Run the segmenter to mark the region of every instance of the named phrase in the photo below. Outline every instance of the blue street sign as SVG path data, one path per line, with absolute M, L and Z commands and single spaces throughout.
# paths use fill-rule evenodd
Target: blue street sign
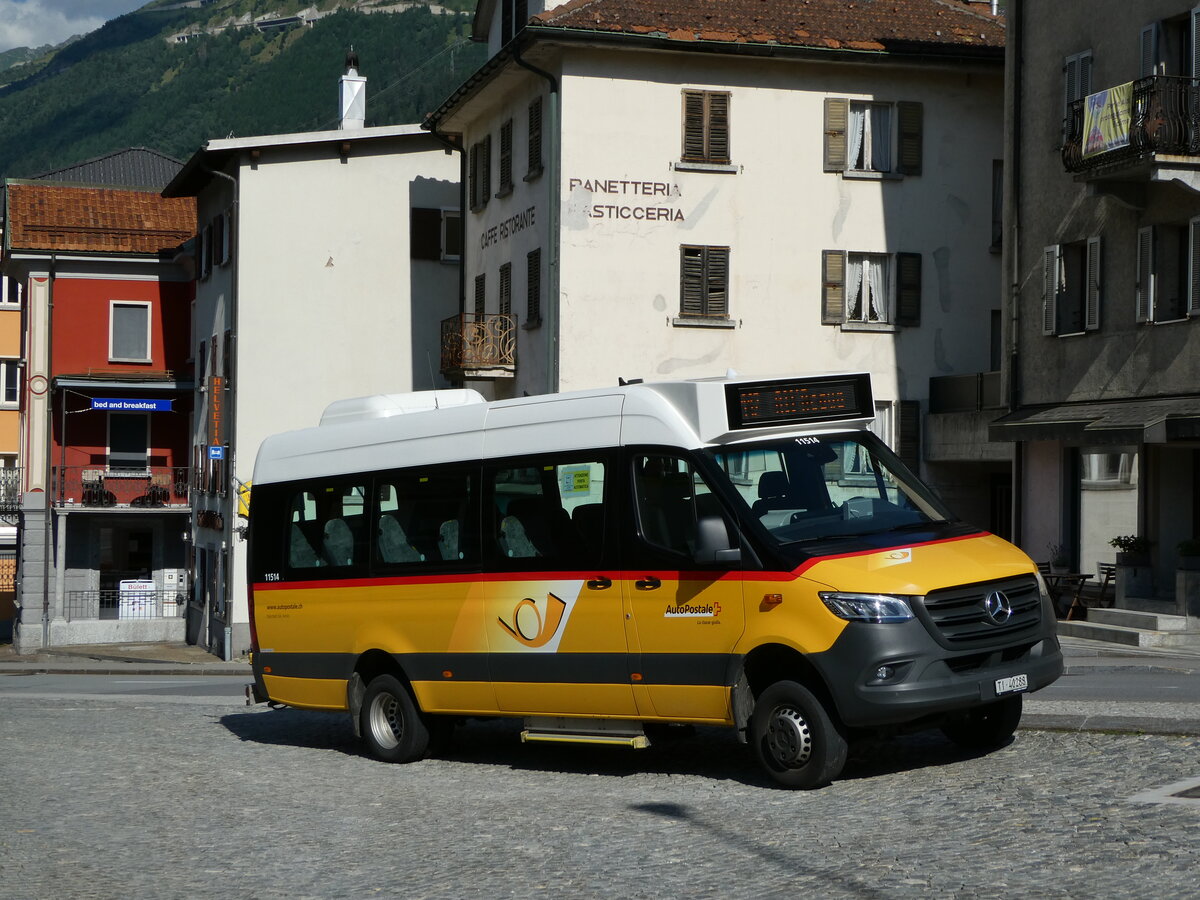
M 208 448 L 208 458 L 214 460 L 221 460 L 225 459 L 225 447 L 222 445 L 210 445 Z
M 121 411 L 172 411 L 172 399 L 156 399 L 102 398 L 92 398 L 91 409 L 96 410 Z

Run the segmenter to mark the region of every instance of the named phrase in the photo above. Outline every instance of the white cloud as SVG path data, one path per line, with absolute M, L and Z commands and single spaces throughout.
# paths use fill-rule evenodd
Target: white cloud
M 87 33 L 100 27 L 105 21 L 143 6 L 147 0 L 0 0 L 0 51 L 22 46 L 37 47 L 46 44 L 57 44 L 73 35 Z

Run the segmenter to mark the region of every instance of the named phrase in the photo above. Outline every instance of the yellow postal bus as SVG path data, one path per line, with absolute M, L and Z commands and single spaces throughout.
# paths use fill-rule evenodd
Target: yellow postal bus
M 955 519 L 867 427 L 874 410 L 869 375 L 857 374 L 759 380 L 723 379 L 652 383 L 488 403 L 473 391 L 443 391 L 339 401 L 328 408 L 319 427 L 270 437 L 256 460 L 249 532 L 254 698 L 302 708 L 348 711 L 371 752 L 386 761 L 421 759 L 447 737 L 456 718 L 505 715 L 524 719 L 523 739 L 647 745 L 646 724 L 687 723 L 734 728 L 773 779 L 788 787 L 818 787 L 839 775 L 852 737 L 882 730 L 939 727 L 955 742 L 985 747 L 1004 743 L 1018 726 L 1023 694 L 1051 684 L 1063 669 L 1051 604 L 1029 557 L 1001 539 Z

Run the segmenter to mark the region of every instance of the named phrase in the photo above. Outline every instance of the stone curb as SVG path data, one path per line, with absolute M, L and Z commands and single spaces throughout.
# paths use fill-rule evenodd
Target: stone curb
M 1153 717 L 1094 715 L 1078 715 L 1025 712 L 1021 719 L 1019 730 L 1144 734 L 1200 736 L 1200 719 L 1178 719 Z
M 61 675 L 168 675 L 253 677 L 249 664 L 220 663 L 206 664 L 160 662 L 123 662 L 119 660 L 99 660 L 76 663 L 56 661 L 18 662 L 0 663 L 0 675 L 46 674 Z

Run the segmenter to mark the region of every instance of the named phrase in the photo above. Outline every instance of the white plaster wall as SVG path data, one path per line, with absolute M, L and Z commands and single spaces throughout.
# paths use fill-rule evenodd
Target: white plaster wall
M 318 159 L 277 151 L 254 167 L 241 168 L 238 316 L 238 477 L 248 481 L 259 442 L 270 433 L 313 425 L 332 400 L 368 393 L 410 390 L 412 359 L 410 298 L 421 302 L 433 318 L 457 311 L 456 297 L 435 298 L 421 285 L 414 295 L 410 272 L 410 186 L 415 178 L 439 178 L 456 186 L 459 160 L 438 148 L 422 153 L 369 153 L 356 146 L 344 163 L 334 152 Z
M 458 276 L 456 266 L 411 260 L 409 231 L 412 205 L 458 207 L 459 158 L 424 135 L 371 148 L 356 143 L 344 160 L 330 145 L 265 149 L 256 164 L 246 163 L 239 168 L 239 209 L 236 227 L 237 303 L 233 310 L 233 266 L 220 268 L 197 289 L 197 340 L 221 333 L 232 318 L 237 341 L 234 476 L 249 483 L 259 444 L 269 434 L 315 425 L 329 402 L 347 397 L 428 388 L 432 376 L 441 388 L 436 337 L 441 319 L 458 312 Z M 233 625 L 247 624 L 245 543 L 235 537 L 230 548 L 228 579 Z M 200 209 L 210 217 L 229 199 L 221 185 Z M 221 546 L 218 532 L 198 528 L 197 544 L 214 548 Z M 202 399 L 196 420 L 200 428 L 207 410 Z M 413 349 L 414 334 L 433 346 Z
M 999 258 L 989 252 L 992 160 L 1002 153 L 1000 73 L 964 77 L 963 72 L 767 63 L 625 53 L 614 66 L 614 54 L 575 52 L 567 59 L 563 85 L 561 389 L 612 383 L 618 377 L 677 378 L 721 374 L 729 366 L 747 374 L 866 369 L 874 374 L 877 399 L 925 398 L 930 376 L 987 368 L 989 309 L 998 307 Z M 922 253 L 922 325 L 889 334 L 848 333 L 820 323 L 821 249 Z M 923 174 L 896 181 L 854 181 L 822 171 L 823 101 L 826 96 L 924 102 Z M 731 246 L 730 313 L 739 326 L 732 330 L 672 327 L 679 303 L 679 244 Z M 737 174 L 671 171 L 679 153 L 682 87 L 731 91 L 731 148 Z M 572 178 L 666 182 L 678 188 L 683 223 L 588 218 L 592 203 L 640 202 L 568 189 Z

